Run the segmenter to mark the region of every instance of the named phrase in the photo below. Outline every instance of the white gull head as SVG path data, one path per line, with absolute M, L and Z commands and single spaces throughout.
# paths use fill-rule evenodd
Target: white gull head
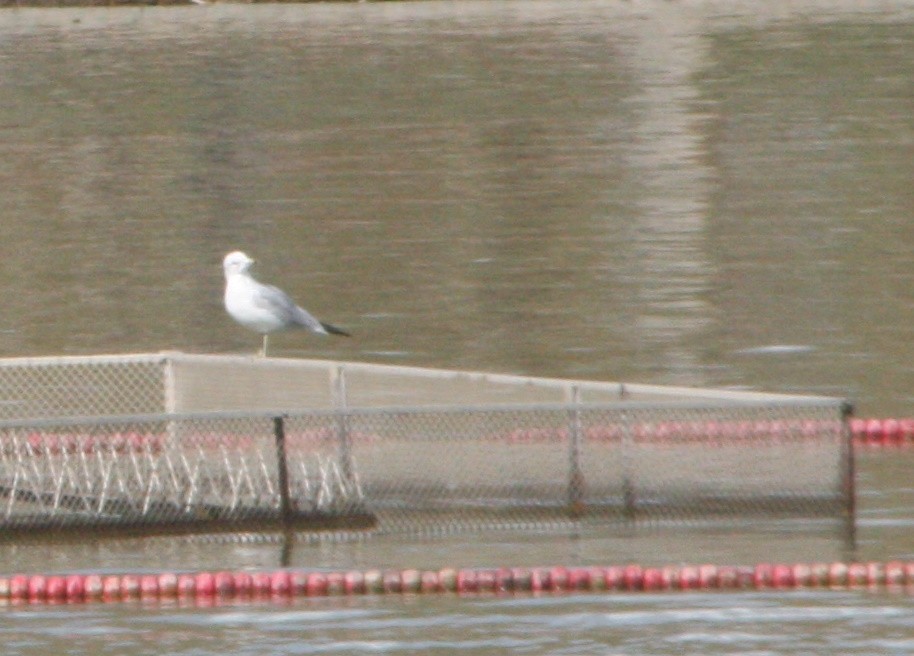
M 242 274 L 246 273 L 255 261 L 244 253 L 240 251 L 234 251 L 229 253 L 224 257 L 223 264 L 223 268 L 226 278 L 232 275 L 241 273 Z

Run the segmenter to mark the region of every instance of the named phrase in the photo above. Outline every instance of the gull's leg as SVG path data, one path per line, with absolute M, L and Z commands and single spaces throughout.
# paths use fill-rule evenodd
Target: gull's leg
M 268 339 L 268 334 L 264 333 L 263 336 L 262 349 L 260 353 L 260 357 L 267 357 Z

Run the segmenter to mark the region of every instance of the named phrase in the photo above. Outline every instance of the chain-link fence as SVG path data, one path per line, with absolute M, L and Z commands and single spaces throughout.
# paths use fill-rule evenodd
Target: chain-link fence
M 577 404 L 500 407 L 318 411 L 281 414 L 248 413 L 168 414 L 87 419 L 7 421 L 0 424 L 0 535 L 9 538 L 42 531 L 78 533 L 101 528 L 114 533 L 357 530 L 401 531 L 543 526 L 559 523 L 616 520 L 632 521 L 754 514 L 848 516 L 852 509 L 852 466 L 848 433 L 837 401 L 804 402 L 652 405 L 630 402 L 596 406 Z
M 550 379 L 337 362 L 163 353 L 159 354 L 0 360 L 0 537 L 104 528 L 107 533 L 254 531 L 440 531 L 478 527 L 519 527 L 588 522 L 681 519 L 724 514 L 853 515 L 852 454 L 844 406 L 834 399 Z
M 0 359 L 0 419 L 32 419 L 60 417 L 124 415 L 167 412 L 165 371 L 167 362 L 161 354 L 132 356 L 55 357 Z
M 804 397 L 758 393 L 643 385 L 612 382 L 569 380 L 362 363 L 165 352 L 154 354 L 17 358 L 0 359 L 0 419 L 33 419 L 169 413 L 232 412 L 292 412 L 347 408 L 448 406 L 583 403 L 609 403 L 623 400 L 649 403 L 694 402 L 726 403 L 795 401 Z

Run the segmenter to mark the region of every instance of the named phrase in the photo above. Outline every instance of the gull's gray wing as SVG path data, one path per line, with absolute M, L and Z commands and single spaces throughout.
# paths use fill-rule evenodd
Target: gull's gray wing
M 322 323 L 305 310 L 297 305 L 284 291 L 277 287 L 258 283 L 253 301 L 255 305 L 266 310 L 278 318 L 286 328 L 301 326 L 319 334 L 328 332 Z

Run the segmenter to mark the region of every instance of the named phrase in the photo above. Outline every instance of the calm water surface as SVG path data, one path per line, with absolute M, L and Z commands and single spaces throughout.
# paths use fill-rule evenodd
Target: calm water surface
M 862 415 L 900 416 L 911 412 L 914 308 L 910 255 L 914 242 L 914 6 L 902 1 L 748 3 L 734 2 L 484 2 L 1 11 L 0 24 L 0 279 L 6 292 L 0 322 L 0 356 L 147 351 L 254 352 L 260 340 L 227 321 L 221 308 L 221 256 L 238 247 L 260 259 L 259 276 L 282 285 L 318 315 L 355 333 L 347 342 L 287 334 L 271 341 L 274 353 L 559 376 L 820 393 L 851 397 Z M 429 653 L 672 654 L 909 654 L 914 648 L 914 606 L 904 592 L 812 592 L 806 593 L 330 600 L 213 608 L 58 607 L 4 610 L 0 630 L 5 654 L 192 654 Z M 914 557 L 911 457 L 872 454 L 861 457 L 859 535 L 854 547 L 818 524 L 689 527 L 579 535 L 508 535 L 294 545 L 292 564 L 317 567 L 649 563 Z M 273 544 L 88 543 L 2 547 L 3 571 L 136 570 L 183 567 L 275 567 L 281 547 Z
M 106 654 L 221 653 L 245 655 L 381 653 L 398 654 L 686 654 L 908 654 L 914 646 L 910 628 L 911 603 L 908 597 L 834 592 L 784 594 L 709 594 L 523 598 L 368 600 L 355 604 L 311 600 L 286 606 L 251 606 L 188 610 L 164 609 L 153 611 L 121 608 L 104 611 L 91 607 L 8 612 L 7 619 L 18 628 L 3 631 L 5 644 L 22 648 L 12 653 L 26 653 L 40 645 L 68 653 Z M 39 629 L 43 631 L 40 641 L 34 638 Z

